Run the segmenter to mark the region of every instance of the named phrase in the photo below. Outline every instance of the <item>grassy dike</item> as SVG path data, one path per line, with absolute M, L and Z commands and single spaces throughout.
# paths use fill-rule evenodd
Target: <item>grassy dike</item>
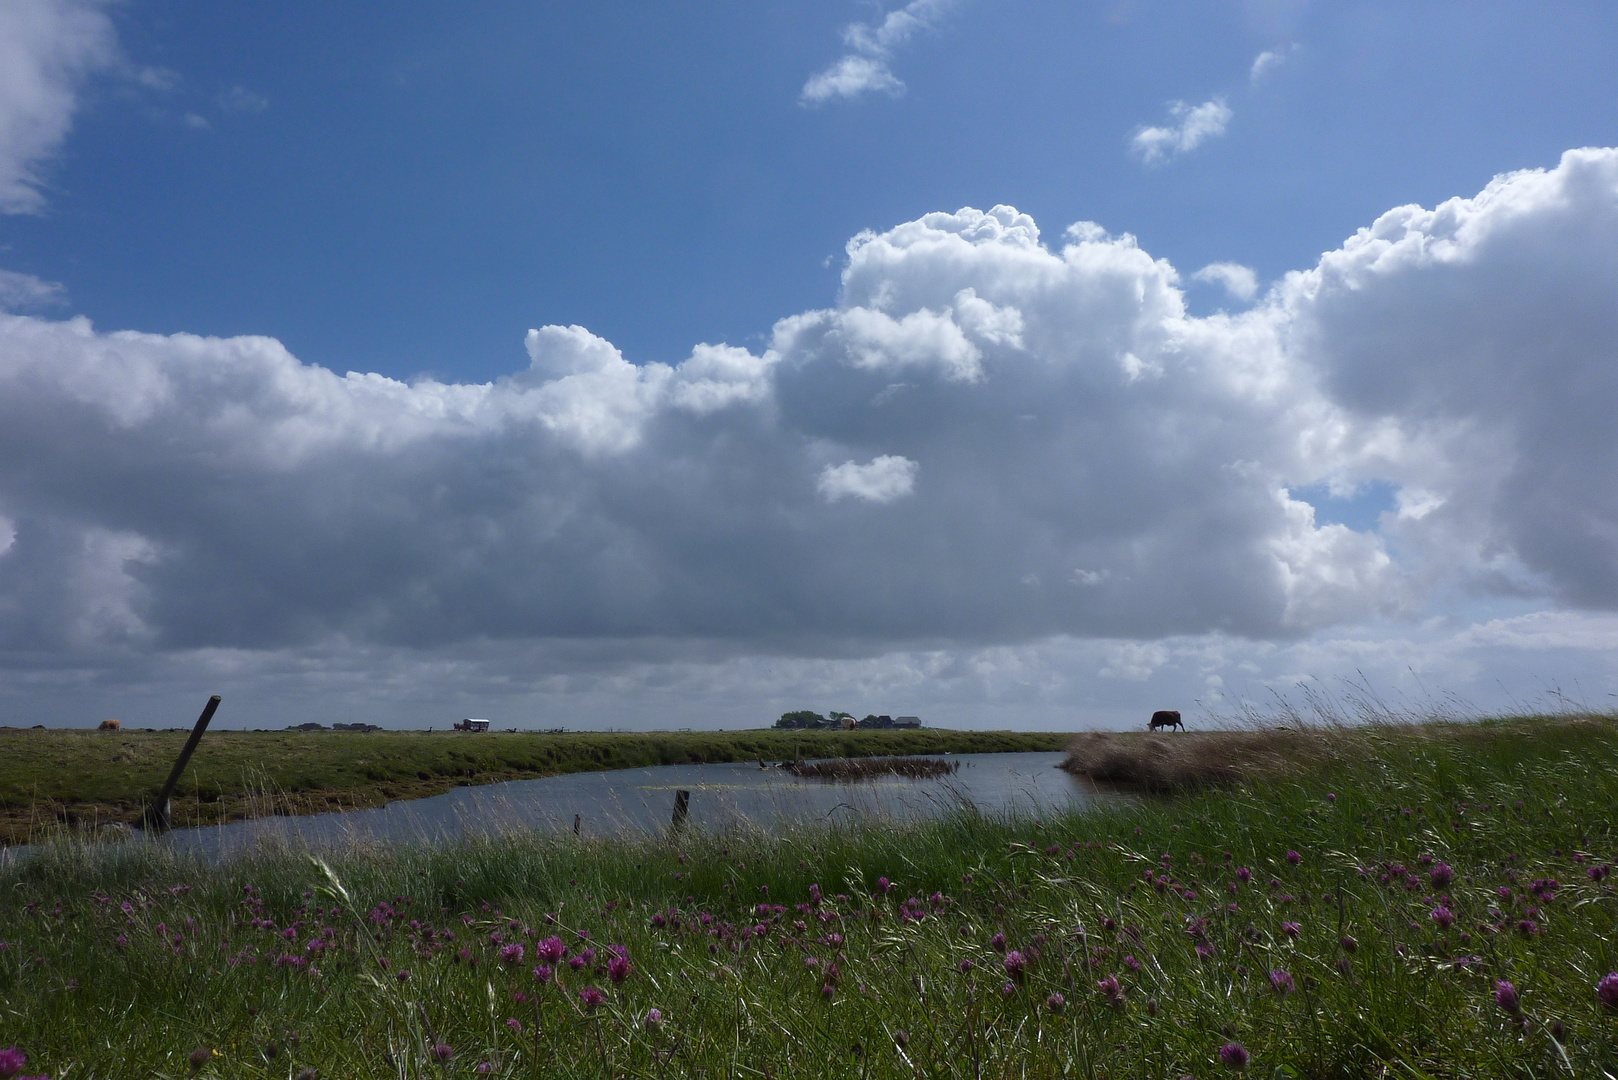
M 1392 727 L 1329 734 L 1334 752 L 1303 767 L 1248 774 L 1239 783 L 1054 819 L 1004 821 L 969 813 L 901 830 L 876 827 L 628 843 L 517 836 L 449 849 L 357 850 L 322 866 L 295 852 L 271 852 L 220 867 L 180 861 L 159 847 L 62 841 L 0 872 L 0 1044 L 28 1054 L 27 1073 L 61 1077 L 1107 1077 L 1546 1077 L 1618 1074 L 1617 893 L 1618 723 L 1599 718 L 1483 723 L 1462 732 Z
M 210 731 L 203 739 L 174 797 L 174 821 L 180 825 L 209 824 L 246 817 L 380 806 L 391 801 L 439 794 L 453 787 L 574 772 L 679 764 L 792 758 L 1062 750 L 1073 736 L 1054 733 L 972 732 L 947 730 L 824 732 L 762 729 L 735 732 L 541 733 Z M 156 796 L 187 735 L 184 730 L 107 732 L 80 730 L 0 728 L 0 843 L 22 843 L 43 829 L 137 822 L 144 802 Z

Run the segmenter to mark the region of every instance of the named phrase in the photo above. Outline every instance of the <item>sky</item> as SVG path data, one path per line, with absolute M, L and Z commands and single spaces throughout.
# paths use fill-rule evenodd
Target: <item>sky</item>
M 909 3 L 520 4 L 222 5 L 179 0 L 0 0 L 0 724 L 174 726 L 221 693 L 220 727 L 357 720 L 418 729 L 473 714 L 508 728 L 756 727 L 793 708 L 915 715 L 937 726 L 1074 730 L 1141 725 L 1156 708 L 1180 708 L 1197 724 L 1304 709 L 1462 714 L 1618 706 L 1618 146 L 1618 9 L 1588 4 L 913 0 Z

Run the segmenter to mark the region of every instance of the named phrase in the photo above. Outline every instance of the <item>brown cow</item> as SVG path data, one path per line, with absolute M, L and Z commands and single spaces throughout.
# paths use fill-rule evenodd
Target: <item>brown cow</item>
M 100 723 L 98 730 L 107 731 L 116 731 L 120 730 L 120 722 L 116 719 L 107 719 Z
M 1171 710 L 1160 710 L 1153 713 L 1148 726 L 1150 731 L 1156 731 L 1160 728 L 1175 728 L 1183 730 L 1183 723 L 1179 712 Z

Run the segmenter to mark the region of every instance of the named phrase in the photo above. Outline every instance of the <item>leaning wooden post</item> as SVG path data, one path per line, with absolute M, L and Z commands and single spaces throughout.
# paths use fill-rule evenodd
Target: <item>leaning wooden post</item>
M 174 765 L 157 799 L 156 805 L 148 809 L 146 817 L 148 826 L 160 833 L 172 827 L 170 815 L 170 799 L 181 775 L 222 699 L 219 695 L 212 695 L 195 724 Z
M 686 822 L 689 807 L 690 791 L 682 789 L 676 791 L 671 826 L 672 832 L 678 832 L 682 830 Z

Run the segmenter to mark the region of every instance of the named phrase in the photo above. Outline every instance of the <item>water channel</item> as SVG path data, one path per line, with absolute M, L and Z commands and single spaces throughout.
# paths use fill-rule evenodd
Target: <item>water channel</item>
M 819 822 L 850 823 L 863 819 L 902 822 L 935 816 L 968 804 L 988 814 L 1037 814 L 1083 808 L 1107 797 L 1056 767 L 1064 755 L 1057 753 L 955 754 L 961 768 L 940 779 L 883 778 L 846 783 L 799 779 L 784 770 L 747 763 L 698 764 L 580 773 L 457 788 L 439 796 L 398 802 L 379 808 L 301 816 L 266 817 L 170 832 L 162 842 L 225 859 L 250 850 L 267 841 L 318 850 L 379 843 L 443 843 L 518 830 L 570 833 L 576 828 L 585 837 L 650 835 L 668 829 L 677 790 L 690 791 L 688 827 L 714 832 L 746 828 L 770 829 Z

